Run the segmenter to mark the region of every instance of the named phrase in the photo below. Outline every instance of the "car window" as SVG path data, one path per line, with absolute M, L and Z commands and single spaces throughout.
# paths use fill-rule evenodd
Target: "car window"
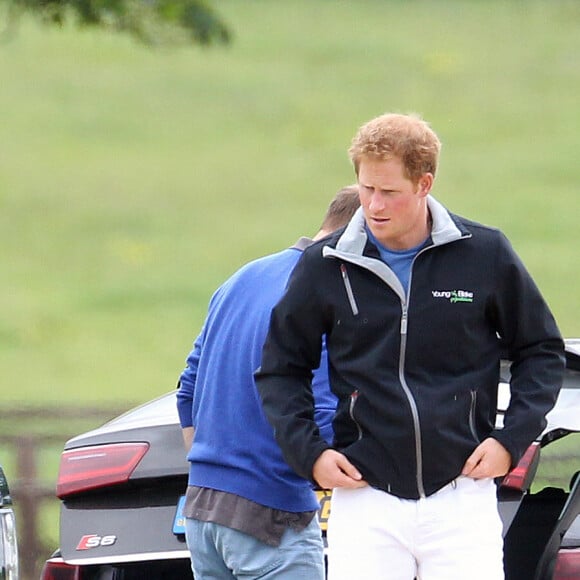
M 541 449 L 540 461 L 536 475 L 531 488 L 532 493 L 536 493 L 546 487 L 552 487 L 562 489 L 569 493 L 572 476 L 580 470 L 580 433 L 571 433 L 547 445 Z

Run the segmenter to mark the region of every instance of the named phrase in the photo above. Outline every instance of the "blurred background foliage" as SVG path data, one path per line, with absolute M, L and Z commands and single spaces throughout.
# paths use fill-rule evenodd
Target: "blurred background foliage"
M 65 21 L 71 21 L 80 26 L 93 26 L 119 32 L 127 32 L 139 40 L 147 44 L 191 42 L 207 45 L 213 43 L 227 43 L 230 39 L 230 29 L 217 13 L 203 0 L 0 0 L 5 4 L 8 28 L 17 26 L 19 18 L 24 14 L 37 16 L 43 23 L 62 26 Z
M 337 189 L 355 180 L 346 152 L 357 126 L 383 111 L 418 112 L 431 122 L 444 144 L 434 195 L 452 210 L 504 230 L 538 282 L 567 336 L 580 335 L 578 192 L 577 154 L 580 129 L 580 3 L 563 0 L 361 0 L 356 2 L 321 0 L 218 0 L 209 6 L 230 31 L 232 42 L 206 45 L 158 43 L 156 49 L 108 27 L 79 27 L 75 18 L 62 17 L 60 26 L 47 26 L 25 10 L 0 43 L 0 249 L 0 360 L 3 403 L 140 402 L 173 388 L 215 288 L 245 261 L 292 244 L 298 236 L 316 232 L 328 201 Z M 8 6 L 0 3 L 0 22 L 7 22 Z

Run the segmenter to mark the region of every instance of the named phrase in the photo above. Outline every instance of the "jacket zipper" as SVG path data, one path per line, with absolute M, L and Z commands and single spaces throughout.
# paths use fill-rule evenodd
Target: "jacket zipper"
M 406 395 L 410 406 L 413 421 L 415 440 L 415 444 L 416 464 L 417 468 L 416 479 L 418 494 L 422 499 L 426 497 L 423 479 L 422 445 L 421 440 L 421 429 L 417 405 L 414 397 L 406 381 L 405 374 L 405 365 L 407 341 L 408 309 L 408 303 L 410 295 L 413 273 L 413 268 L 416 260 L 419 255 L 435 247 L 434 245 L 430 245 L 420 250 L 414 258 L 411 265 L 406 297 L 402 300 L 401 335 L 401 339 L 399 363 L 399 379 Z
M 344 285 L 346 290 L 349 302 L 354 316 L 358 315 L 359 311 L 354 295 L 350 281 L 348 275 L 346 267 L 344 264 L 341 264 L 340 269 L 343 280 Z
M 358 433 L 358 440 L 362 439 L 362 429 L 360 425 L 354 416 L 354 408 L 359 395 L 359 390 L 357 389 L 350 394 L 349 414 L 351 419 L 355 425 L 357 429 Z
M 399 379 L 408 400 L 413 420 L 415 440 L 415 450 L 417 471 L 416 476 L 417 489 L 420 497 L 426 498 L 423 481 L 422 448 L 420 433 L 421 433 L 418 410 L 415 400 L 407 383 L 404 375 L 406 346 L 407 340 L 407 323 L 408 313 L 407 304 L 403 302 L 402 306 L 401 329 L 400 327 L 401 341 L 399 361 Z

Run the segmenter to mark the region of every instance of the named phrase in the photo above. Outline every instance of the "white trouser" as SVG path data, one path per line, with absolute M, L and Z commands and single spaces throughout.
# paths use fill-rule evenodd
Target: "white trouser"
M 328 580 L 465 580 L 500 580 L 504 579 L 502 525 L 497 508 L 496 489 L 492 479 L 477 480 L 461 477 L 427 498 L 416 500 L 405 500 L 370 487 L 355 489 L 336 488 L 333 493 L 328 526 Z

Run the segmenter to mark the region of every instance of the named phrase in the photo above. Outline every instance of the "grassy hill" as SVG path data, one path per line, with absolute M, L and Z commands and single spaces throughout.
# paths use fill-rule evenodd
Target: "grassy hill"
M 234 270 L 248 260 L 291 244 L 298 236 L 316 232 L 327 203 L 336 190 L 355 179 L 345 151 L 359 124 L 385 111 L 418 112 L 431 122 L 445 144 L 434 195 L 454 211 L 504 230 L 535 277 L 567 336 L 580 336 L 579 210 L 577 161 L 580 130 L 580 4 L 569 0 L 356 0 L 218 0 L 215 5 L 234 30 L 234 42 L 230 48 L 146 48 L 125 37 L 72 27 L 46 29 L 30 18 L 0 35 L 0 358 L 3 409 L 17 404 L 114 403 L 145 401 L 173 387 L 202 322 L 211 292 Z M 58 544 L 57 510 L 54 504 L 44 511 L 42 528 L 49 550 Z M 42 451 L 42 473 L 54 481 L 61 444 Z M 1 460 L 14 475 L 13 459 L 3 447 Z M 6 16 L 0 11 L 0 31 Z
M 504 230 L 537 280 L 567 336 L 580 335 L 578 247 L 580 243 L 577 158 L 580 123 L 580 7 L 576 2 L 531 0 L 437 1 L 220 0 L 214 4 L 235 31 L 231 48 L 146 48 L 127 38 L 92 30 L 46 29 L 27 18 L 0 43 L 0 248 L 0 303 L 0 364 L 3 374 L 2 402 L 144 401 L 173 387 L 202 321 L 209 297 L 221 281 L 245 261 L 288 245 L 301 235 L 315 232 L 331 194 L 355 178 L 345 152 L 358 125 L 384 111 L 419 112 L 430 121 L 445 145 L 433 195 L 455 211 Z

